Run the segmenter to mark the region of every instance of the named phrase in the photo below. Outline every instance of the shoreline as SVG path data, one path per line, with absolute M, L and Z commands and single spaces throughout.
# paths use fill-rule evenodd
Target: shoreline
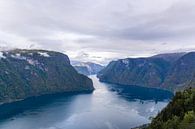
M 130 128 L 133 129 L 146 129 L 149 125 L 151 123 L 147 123 L 149 124 L 145 124 L 137 127 Z
M 94 93 L 92 92 L 96 89 L 91 89 L 93 90 L 89 90 L 77 91 L 71 91 L 59 92 L 51 93 L 47 93 L 43 94 L 45 93 L 39 95 L 29 96 L 24 98 L 18 99 L 12 99 L 11 101 L 11 99 L 4 102 L 0 102 L 0 107 L 7 104 L 18 103 L 16 102 L 24 101 L 28 99 L 41 97 L 48 96 L 55 96 L 66 95 L 70 95 L 83 94 L 87 94 Z
M 33 107 L 41 106 L 46 105 L 55 101 L 56 99 L 66 97 L 73 97 L 77 95 L 84 94 L 90 94 L 94 92 L 92 91 L 83 91 L 79 92 L 67 92 L 51 94 L 47 94 L 36 96 L 29 97 L 24 99 L 18 99 L 18 101 L 13 101 L 9 103 L 5 103 L 1 105 L 0 106 L 0 111 L 4 111 L 2 112 L 0 112 L 0 122 L 6 120 L 19 113 L 23 113 L 24 111 L 32 108 Z

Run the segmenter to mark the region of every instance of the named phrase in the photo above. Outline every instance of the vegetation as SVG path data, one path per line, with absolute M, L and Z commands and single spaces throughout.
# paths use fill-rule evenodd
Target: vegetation
M 0 59 L 0 103 L 5 103 L 27 98 L 33 96 L 38 96 L 44 94 L 51 94 L 61 92 L 89 91 L 92 91 L 94 88 L 91 79 L 83 75 L 77 73 L 77 72 L 70 64 L 69 57 L 61 53 L 49 51 L 37 50 L 12 50 L 10 51 L 3 51 L 3 55 Z
M 189 52 L 191 53 L 173 54 L 164 54 L 146 58 L 133 58 L 121 59 L 116 61 L 112 61 L 108 66 L 101 71 L 99 72 L 98 77 L 100 81 L 118 84 L 127 85 L 136 85 L 140 86 L 151 87 L 167 89 L 171 91 L 181 90 L 186 88 L 185 86 L 189 84 L 192 79 L 194 78 L 195 68 L 195 52 Z
M 171 66 L 170 62 L 160 58 L 129 58 L 127 59 L 123 59 L 116 61 L 112 61 L 106 68 L 99 72 L 98 77 L 100 80 L 100 81 L 113 83 L 125 85 L 135 85 L 149 87 L 161 87 L 159 86 L 163 83 Z
M 177 92 L 174 98 L 173 99 L 164 110 L 157 115 L 157 117 L 152 120 L 152 122 L 147 129 L 195 129 L 195 89 L 190 88 L 186 90 L 185 90 L 182 92 Z

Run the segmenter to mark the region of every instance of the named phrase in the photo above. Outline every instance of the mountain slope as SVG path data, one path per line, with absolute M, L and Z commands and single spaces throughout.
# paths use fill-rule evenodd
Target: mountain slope
M 121 59 L 117 61 L 112 61 L 108 66 L 98 73 L 98 77 L 100 81 L 119 84 L 128 85 L 136 85 L 141 86 L 152 87 L 168 89 L 172 91 L 176 90 L 177 89 L 182 89 L 188 84 L 189 84 L 195 73 L 195 52 L 190 52 L 192 53 L 182 53 L 165 54 L 158 55 L 146 58 L 133 58 Z
M 195 89 L 188 89 L 182 92 L 177 92 L 175 96 L 165 109 L 158 114 L 152 121 L 152 123 L 146 128 L 144 129 L 194 129 L 195 127 Z
M 40 95 L 45 94 L 51 94 L 61 92 L 86 91 L 92 91 L 94 88 L 91 80 L 85 76 L 77 73 L 77 72 L 70 64 L 69 57 L 61 53 L 51 51 L 37 50 L 21 50 L 17 49 L 17 50 L 6 51 L 0 52 L 0 103 L 15 101 L 16 100 L 23 99 L 28 97 Z
M 195 52 L 191 52 L 186 54 L 180 58 L 175 62 L 174 63 L 172 66 L 171 70 L 170 70 L 168 75 L 165 81 L 162 86 L 165 87 L 170 87 L 170 85 L 173 89 L 182 87 L 188 85 L 193 78 L 193 77 L 195 73 Z
M 85 75 L 92 75 L 96 74 L 104 68 L 104 66 L 94 63 L 90 62 L 73 62 L 71 63 L 78 72 Z
M 170 67 L 170 63 L 163 59 L 159 58 L 126 58 L 128 59 L 123 59 L 116 61 L 111 62 L 106 68 L 99 72 L 98 77 L 100 80 L 101 81 L 126 85 L 135 85 L 151 87 L 158 87 L 164 80 L 167 74 Z
M 173 62 L 177 60 L 186 54 L 188 53 L 182 52 L 180 53 L 170 53 L 160 54 L 150 57 L 153 58 L 161 58 L 169 62 Z

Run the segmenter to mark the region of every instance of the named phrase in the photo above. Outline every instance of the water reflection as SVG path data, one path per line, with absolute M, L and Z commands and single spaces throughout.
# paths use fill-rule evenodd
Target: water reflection
M 12 116 L 20 114 L 25 115 L 25 111 L 27 111 L 29 110 L 31 114 L 35 113 L 34 110 L 38 111 L 42 108 L 50 106 L 50 105 L 57 106 L 56 104 L 64 104 L 67 100 L 67 105 L 68 105 L 72 102 L 74 102 L 74 98 L 77 97 L 75 96 L 81 94 L 79 93 L 63 93 L 59 94 L 47 95 L 36 97 L 32 97 L 21 101 L 5 104 L 1 105 L 0 108 L 0 121 L 1 121 L 8 118 L 12 117 Z M 85 94 L 91 94 L 89 93 L 82 93 Z M 54 103 L 57 101 L 59 103 Z
M 172 96 L 173 98 L 173 94 L 171 92 L 164 90 L 156 89 L 152 88 L 148 88 L 135 86 L 133 86 L 117 85 L 113 84 L 106 84 L 108 88 L 108 90 L 113 91 L 111 92 L 115 92 L 122 97 L 126 98 L 127 100 L 132 101 L 136 99 L 139 99 L 140 101 L 145 100 L 150 100 L 158 102 L 159 101 L 163 101 L 167 99 L 168 101 Z
M 0 129 L 119 129 L 128 129 L 135 126 L 149 122 L 149 117 L 157 114 L 159 110 L 160 110 L 167 105 L 168 101 L 172 95 L 168 92 L 159 90 L 143 88 L 139 87 L 127 87 L 102 83 L 101 84 L 95 76 L 90 76 L 93 80 L 94 85 L 96 89 L 92 94 L 66 94 L 47 96 L 36 98 L 32 98 L 28 100 L 22 102 L 11 104 L 7 107 L 0 107 L 1 115 L 2 119 L 4 113 L 4 117 L 9 117 L 9 119 L 4 119 L 0 123 Z M 5 114 L 6 110 L 8 114 Z

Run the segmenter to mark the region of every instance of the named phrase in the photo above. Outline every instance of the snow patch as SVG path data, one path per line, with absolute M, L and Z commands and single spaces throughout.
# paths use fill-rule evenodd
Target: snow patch
M 127 59 L 123 59 L 122 62 L 123 64 L 128 65 L 129 64 L 129 60 Z
M 38 52 L 39 55 L 46 57 L 50 57 L 50 55 L 46 52 Z
M 32 53 L 28 53 L 28 55 L 32 56 L 34 54 Z
M 34 66 L 39 64 L 39 62 L 37 60 L 27 59 L 27 62 L 32 65 Z
M 25 59 L 27 58 L 20 55 L 22 54 L 18 53 L 14 55 L 11 55 L 11 57 L 16 59 L 23 60 L 27 60 Z
M 0 52 L 0 59 L 5 58 L 3 59 L 7 58 L 3 55 L 3 52 Z

